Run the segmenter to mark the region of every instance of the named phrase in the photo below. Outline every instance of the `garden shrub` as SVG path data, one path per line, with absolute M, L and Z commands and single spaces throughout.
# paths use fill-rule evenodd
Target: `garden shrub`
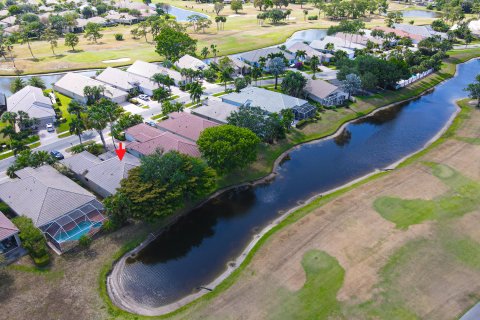
M 29 217 L 20 216 L 11 220 L 17 227 L 20 230 L 19 235 L 22 245 L 27 251 L 37 265 L 41 267 L 48 265 L 50 262 L 50 258 L 45 237 L 39 229 L 35 227 L 32 220 Z
M 311 15 L 313 16 L 308 16 L 308 19 L 309 21 L 314 20 L 318 20 L 318 15 Z
M 115 39 L 115 40 L 119 41 L 123 41 L 123 35 L 118 33 L 114 35 Z

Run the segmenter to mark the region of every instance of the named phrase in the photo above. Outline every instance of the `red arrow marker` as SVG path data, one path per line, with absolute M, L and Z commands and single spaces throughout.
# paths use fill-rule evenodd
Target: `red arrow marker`
M 126 151 L 123 147 L 123 145 L 121 141 L 119 144 L 119 148 L 115 150 L 117 155 L 120 160 L 120 162 L 123 158 L 126 152 Z

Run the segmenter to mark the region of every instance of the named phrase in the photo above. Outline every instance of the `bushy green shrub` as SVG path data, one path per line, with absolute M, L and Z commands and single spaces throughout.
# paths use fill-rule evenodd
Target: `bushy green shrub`
M 46 240 L 41 231 L 37 228 L 35 226 L 30 218 L 22 216 L 20 216 L 13 219 L 12 220 L 17 227 L 20 231 L 19 236 L 23 246 L 34 260 L 35 264 L 42 267 L 48 265 L 50 262 L 50 258 L 47 246 Z
M 93 240 L 92 239 L 89 235 L 83 234 L 79 239 L 79 245 L 85 248 L 88 248 L 91 244 Z
M 308 19 L 309 21 L 314 20 L 318 20 L 318 15 L 311 15 L 313 16 L 308 16 Z
M 124 39 L 123 40 L 123 35 L 118 33 L 114 35 L 115 39 L 115 40 L 119 41 L 123 41 Z

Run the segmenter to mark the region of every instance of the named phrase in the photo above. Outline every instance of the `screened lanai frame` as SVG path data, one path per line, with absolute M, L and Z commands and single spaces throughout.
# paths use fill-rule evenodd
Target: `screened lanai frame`
M 316 107 L 308 103 L 305 103 L 304 105 L 298 106 L 293 107 L 292 109 L 295 115 L 295 119 L 297 120 L 301 120 L 313 117 L 316 113 L 317 109 Z
M 85 228 L 81 227 L 82 222 L 86 222 L 90 223 L 88 235 L 92 236 L 100 230 L 106 218 L 101 212 L 102 210 L 101 205 L 96 207 L 93 203 L 88 203 L 56 219 L 43 227 L 41 229 L 49 241 L 58 249 L 63 252 L 75 246 L 78 241 L 78 236 L 81 232 L 85 234 Z M 71 232 L 76 229 L 79 229 L 75 232 Z

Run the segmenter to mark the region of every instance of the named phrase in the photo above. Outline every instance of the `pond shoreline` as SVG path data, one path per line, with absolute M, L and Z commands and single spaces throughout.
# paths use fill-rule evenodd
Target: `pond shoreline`
M 442 128 L 422 148 L 406 156 L 381 170 L 376 170 L 346 183 L 341 186 L 313 196 L 306 201 L 290 209 L 279 217 L 275 219 L 267 225 L 258 233 L 254 235 L 252 239 L 237 258 L 227 264 L 227 269 L 210 283 L 204 286 L 202 290 L 184 297 L 176 302 L 156 308 L 150 308 L 142 306 L 121 294 L 121 284 L 120 272 L 125 263 L 126 259 L 132 255 L 137 253 L 156 238 L 151 236 L 135 249 L 127 253 L 113 265 L 110 274 L 107 275 L 107 289 L 109 297 L 114 304 L 124 310 L 138 314 L 152 316 L 164 315 L 173 312 L 186 305 L 194 301 L 214 289 L 240 267 L 250 252 L 264 235 L 295 211 L 320 197 L 330 194 L 359 182 L 380 172 L 392 170 L 404 161 L 427 148 L 445 132 L 458 114 L 459 110 L 458 105 L 456 110 Z M 253 186 L 267 182 L 272 179 L 277 175 L 277 169 L 279 165 L 290 152 L 306 144 L 315 143 L 324 140 L 332 139 L 339 135 L 348 124 L 371 116 L 380 111 L 397 106 L 416 99 L 431 92 L 437 86 L 448 80 L 457 76 L 458 70 L 458 64 L 456 64 L 455 74 L 418 94 L 407 99 L 377 108 L 365 115 L 348 121 L 339 126 L 335 132 L 318 139 L 303 142 L 292 147 L 282 153 L 275 161 L 271 173 L 262 178 L 249 182 L 224 188 L 219 190 L 197 206 L 199 206 L 226 191 L 247 186 Z M 158 232 L 158 234 L 166 230 L 167 226 Z M 182 215 L 178 215 L 175 220 L 170 223 L 173 223 Z M 473 58 L 461 63 L 464 63 L 476 58 Z

